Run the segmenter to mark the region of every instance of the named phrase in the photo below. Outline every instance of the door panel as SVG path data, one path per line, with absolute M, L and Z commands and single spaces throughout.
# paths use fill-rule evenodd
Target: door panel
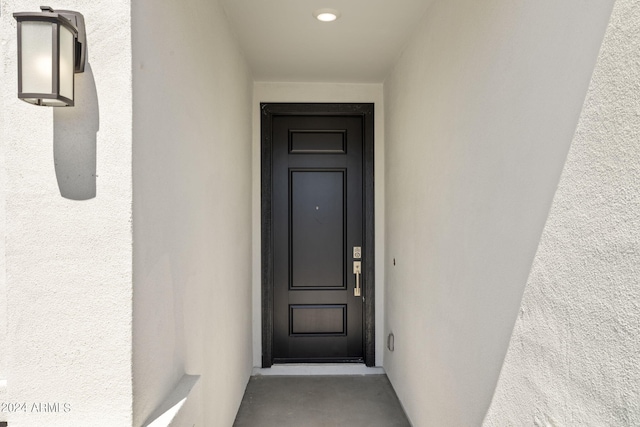
M 290 289 L 317 288 L 346 288 L 344 251 L 345 245 L 345 170 L 292 170 L 290 174 L 291 193 L 290 198 L 290 264 L 291 268 L 290 281 Z
M 373 263 L 372 240 L 364 241 L 365 236 L 372 236 L 372 215 L 365 215 L 365 207 L 374 205 L 366 198 L 365 145 L 365 115 L 323 110 L 327 105 L 315 104 L 316 112 L 296 111 L 295 107 L 309 104 L 267 104 L 274 109 L 292 107 L 286 114 L 269 114 L 263 121 L 263 250 L 264 342 L 263 367 L 273 363 L 310 362 L 364 361 L 372 346 L 372 319 L 365 319 L 365 297 L 372 295 L 369 277 L 373 277 L 372 270 L 365 268 L 361 280 L 364 291 L 361 296 L 354 295 L 353 246 L 363 247 L 363 266 Z M 339 111 L 347 104 L 332 104 Z
M 327 130 L 323 131 L 317 130 L 299 130 L 290 130 L 290 153 L 295 154 L 318 154 L 345 153 L 346 145 L 346 136 L 344 131 L 338 130 Z
M 346 305 L 290 305 L 290 336 L 303 336 L 307 335 L 318 336 L 322 335 L 327 336 L 342 336 L 346 335 Z

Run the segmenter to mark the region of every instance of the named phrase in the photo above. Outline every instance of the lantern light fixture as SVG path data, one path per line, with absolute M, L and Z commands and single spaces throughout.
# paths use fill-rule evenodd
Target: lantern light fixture
M 84 72 L 86 60 L 86 34 L 83 15 L 75 11 L 61 10 L 54 11 L 51 7 L 41 6 L 41 12 L 22 12 L 12 14 L 17 21 L 18 43 L 18 98 L 35 105 L 46 106 L 74 106 L 74 74 Z

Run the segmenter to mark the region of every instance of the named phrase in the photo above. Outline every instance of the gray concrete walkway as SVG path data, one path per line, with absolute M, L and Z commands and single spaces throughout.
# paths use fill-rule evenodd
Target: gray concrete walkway
M 348 427 L 404 427 L 410 424 L 386 375 L 368 375 L 366 376 L 257 376 L 251 377 L 234 424 L 235 427 L 331 427 L 335 426 Z

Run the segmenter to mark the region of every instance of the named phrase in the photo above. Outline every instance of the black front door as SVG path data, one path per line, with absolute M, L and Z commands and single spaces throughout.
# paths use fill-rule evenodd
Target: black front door
M 364 362 L 372 366 L 373 332 L 373 197 L 372 140 L 373 108 L 371 104 L 263 104 L 263 323 L 263 367 L 275 363 L 300 362 Z

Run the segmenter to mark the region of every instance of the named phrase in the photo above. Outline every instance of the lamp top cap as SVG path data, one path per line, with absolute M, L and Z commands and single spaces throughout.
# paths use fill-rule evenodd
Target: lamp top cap
M 40 6 L 41 12 L 20 12 L 12 14 L 17 21 L 41 21 L 57 23 L 64 25 L 66 27 L 77 36 L 79 28 L 78 21 L 82 21 L 84 25 L 84 19 L 80 13 L 72 11 L 65 11 L 61 10 L 55 11 L 50 6 Z

